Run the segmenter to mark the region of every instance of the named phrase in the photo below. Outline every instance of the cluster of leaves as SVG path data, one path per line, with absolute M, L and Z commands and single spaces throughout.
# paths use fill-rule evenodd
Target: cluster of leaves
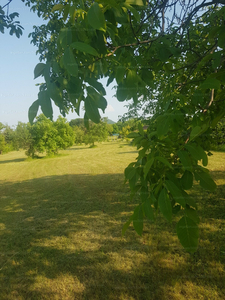
M 21 26 L 19 21 L 17 21 L 13 20 L 17 17 L 19 17 L 19 14 L 16 12 L 14 12 L 10 14 L 5 14 L 5 12 L 1 6 L 0 7 L 0 32 L 3 33 L 5 32 L 5 29 L 10 29 L 9 33 L 11 35 L 15 34 L 17 38 L 20 38 L 23 32 L 22 31 L 24 28 Z
M 208 161 L 211 128 L 214 128 L 225 112 L 223 97 L 224 89 L 224 54 L 223 50 L 225 40 L 219 29 L 223 22 L 225 10 L 208 10 L 199 18 L 198 22 L 189 26 L 183 44 L 186 53 L 177 56 L 178 60 L 174 60 L 176 56 L 171 53 L 162 60 L 159 72 L 163 70 L 163 74 L 154 74 L 157 93 L 157 103 L 154 115 L 150 120 L 147 134 L 140 125 L 139 132 L 131 134 L 127 137 L 132 137 L 139 150 L 139 155 L 136 162 L 130 164 L 125 171 L 126 178 L 129 182 L 132 195 L 139 193 L 141 202 L 129 220 L 124 226 L 123 231 L 127 229 L 132 221 L 137 234 L 142 234 L 144 217 L 153 221 L 159 210 L 167 220 L 171 222 L 173 214 L 177 214 L 181 217 L 177 224 L 177 235 L 184 248 L 191 252 L 196 251 L 198 243 L 198 219 L 196 199 L 192 199 L 187 192 L 193 185 L 195 179 L 203 188 L 210 191 L 216 190 L 216 185 L 206 168 Z M 169 52 L 166 44 L 164 49 Z M 215 30 L 214 23 L 218 25 Z M 171 40 L 166 42 L 169 46 Z
M 30 122 L 35 118 L 39 105 L 47 117 L 52 118 L 51 98 L 63 113 L 67 113 L 69 109 L 74 109 L 79 115 L 80 105 L 84 101 L 86 127 L 89 119 L 96 123 L 100 122 L 99 108 L 104 112 L 106 107 L 105 90 L 99 80 L 103 77 L 108 77 L 107 85 L 116 80 L 116 96 L 119 101 L 133 99 L 134 106 L 144 102 L 146 110 L 153 115 L 149 122 L 147 134 L 139 125 L 139 132 L 130 135 L 140 151 L 136 162 L 131 163 L 125 171 L 126 178 L 129 182 L 132 194 L 139 193 L 141 201 L 130 220 L 126 223 L 123 232 L 132 221 L 137 234 L 142 234 L 143 218 L 154 219 L 154 209 L 161 212 L 168 221 L 172 220 L 173 211 L 183 215 L 177 225 L 177 234 L 182 245 L 189 251 L 195 252 L 198 241 L 198 221 L 196 201 L 189 196 L 187 192 L 193 185 L 194 178 L 204 188 L 212 191 L 217 187 L 206 169 L 210 145 L 208 135 L 225 113 L 224 92 L 225 75 L 224 70 L 225 55 L 224 50 L 225 43 L 224 28 L 225 10 L 223 1 L 206 2 L 190 1 L 169 1 L 123 0 L 73 1 L 52 1 L 45 5 L 45 1 L 23 0 L 28 4 L 34 4 L 32 8 L 49 20 L 48 24 L 37 27 L 31 35 L 33 43 L 38 46 L 41 61 L 34 70 L 35 78 L 43 76 L 46 82 L 40 86 L 38 99 L 29 110 Z
M 59 116 L 57 120 L 54 122 L 51 121 L 42 114 L 35 119 L 37 120 L 32 125 L 28 126 L 29 133 L 31 138 L 27 146 L 25 147 L 27 156 L 31 156 L 33 159 L 38 153 L 42 153 L 46 152 L 47 155 L 53 155 L 57 154 L 59 149 L 66 149 L 74 144 L 74 131 L 70 126 L 66 119 Z

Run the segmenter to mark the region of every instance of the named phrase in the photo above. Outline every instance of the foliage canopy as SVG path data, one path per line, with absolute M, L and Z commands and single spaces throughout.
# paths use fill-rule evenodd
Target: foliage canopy
M 135 107 L 143 105 L 152 116 L 146 133 L 140 124 L 139 131 L 129 135 L 140 150 L 137 161 L 130 164 L 124 172 L 129 183 L 132 195 L 140 194 L 140 203 L 123 229 L 123 233 L 132 221 L 137 234 L 141 234 L 143 229 L 143 218 L 154 219 L 159 210 L 170 223 L 174 213 L 181 215 L 177 225 L 177 235 L 182 245 L 190 252 L 196 251 L 198 240 L 198 226 L 197 205 L 187 192 L 193 187 L 194 178 L 204 188 L 214 192 L 216 186 L 206 167 L 208 162 L 209 146 L 207 138 L 211 130 L 224 115 L 225 105 L 223 96 L 225 79 L 224 63 L 225 27 L 224 23 L 225 15 L 224 0 L 205 1 L 152 1 L 142 0 L 52 1 L 22 0 L 49 23 L 34 28 L 34 32 L 30 34 L 33 44 L 37 46 L 41 61 L 35 68 L 33 77 L 43 76 L 44 82 L 40 87 L 38 98 L 29 109 L 29 118 L 32 123 L 40 107 L 48 118 L 52 118 L 52 100 L 59 108 L 64 116 L 71 108 L 79 114 L 81 104 L 84 104 L 86 126 L 89 119 L 96 123 L 100 122 L 100 110 L 104 112 L 107 105 L 105 89 L 99 80 L 104 77 L 108 78 L 107 86 L 116 80 L 116 96 L 119 102 L 132 99 Z
M 6 4 L 2 6 L 0 4 L 0 32 L 3 33 L 5 32 L 5 29 L 10 29 L 9 33 L 11 35 L 15 34 L 17 38 L 20 38 L 23 32 L 22 31 L 24 28 L 21 26 L 19 21 L 15 21 L 15 18 L 20 16 L 19 15 L 17 12 L 9 13 L 9 5 L 12 0 L 11 0 L 6 3 Z M 5 13 L 4 9 L 6 9 L 7 7 L 7 13 Z

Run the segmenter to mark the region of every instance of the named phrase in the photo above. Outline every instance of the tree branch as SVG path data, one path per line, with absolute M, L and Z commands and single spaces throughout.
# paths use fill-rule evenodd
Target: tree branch
M 132 43 L 119 46 L 115 47 L 112 52 L 106 55 L 108 57 L 114 54 L 118 49 L 126 47 L 137 46 L 141 44 L 147 44 L 155 41 L 162 35 L 160 35 L 156 38 L 143 41 L 140 41 L 136 43 Z
M 3 9 L 7 6 L 12 2 L 12 0 L 8 0 L 10 1 L 1 8 Z

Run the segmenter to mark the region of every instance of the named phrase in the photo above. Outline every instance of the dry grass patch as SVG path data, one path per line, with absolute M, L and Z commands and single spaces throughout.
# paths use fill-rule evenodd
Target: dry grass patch
M 130 200 L 128 187 L 123 185 L 123 170 L 137 155 L 135 149 L 125 144 L 120 148 L 121 143 L 103 143 L 92 149 L 83 146 L 75 147 L 62 152 L 63 156 L 53 158 L 27 161 L 22 152 L 13 152 L 0 157 L 1 172 L 0 177 L 0 287 L 0 300 L 35 299 L 89 299 L 154 299 L 170 300 L 185 299 L 225 299 L 224 273 L 225 253 L 224 231 L 225 215 L 224 203 L 225 185 L 223 163 L 225 159 L 225 154 L 216 155 L 210 159 L 214 162 L 209 166 L 214 168 L 211 174 L 220 185 L 215 194 L 204 192 L 197 188 L 192 192 L 198 203 L 201 220 L 200 242 L 198 251 L 193 255 L 186 253 L 179 244 L 175 232 L 175 220 L 171 225 L 159 216 L 155 224 L 146 222 L 143 236 L 139 237 L 130 226 L 124 237 L 120 237 L 122 225 L 133 211 L 136 203 Z

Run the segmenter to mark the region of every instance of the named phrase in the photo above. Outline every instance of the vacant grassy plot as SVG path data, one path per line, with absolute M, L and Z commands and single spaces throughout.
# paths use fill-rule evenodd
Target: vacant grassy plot
M 127 299 L 175 300 L 190 299 L 225 299 L 225 227 L 225 153 L 216 153 L 211 159 L 209 166 L 218 185 L 218 189 L 215 194 L 204 192 L 197 187 L 193 194 L 198 203 L 201 220 L 200 231 L 200 243 L 198 251 L 193 255 L 186 253 L 179 244 L 175 232 L 175 223 L 169 224 L 159 216 L 156 223 L 145 223 L 144 235 L 140 238 L 130 226 L 124 237 L 121 237 L 121 227 L 135 207 L 135 200 L 130 200 L 127 186 L 123 185 L 123 170 L 137 155 L 135 149 L 121 143 L 112 142 L 98 145 L 98 148 L 76 147 L 61 152 L 61 157 L 28 161 L 22 152 L 14 152 L 0 157 L 0 300 L 45 299 L 69 299 Z

